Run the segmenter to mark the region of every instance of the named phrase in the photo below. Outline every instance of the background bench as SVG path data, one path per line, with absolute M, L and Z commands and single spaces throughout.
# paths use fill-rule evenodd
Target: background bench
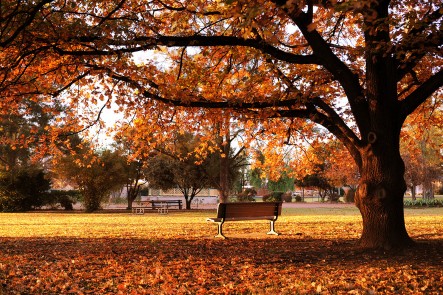
M 151 204 L 151 208 L 154 209 L 162 209 L 166 208 L 166 210 L 167 210 L 172 207 L 179 207 L 177 208 L 181 210 L 182 208 L 182 200 L 153 200 L 149 201 Z
M 270 231 L 266 234 L 279 235 L 275 230 L 275 222 L 281 214 L 282 202 L 239 202 L 237 203 L 219 203 L 217 210 L 217 217 L 213 218 L 207 218 L 207 221 L 217 223 L 218 227 L 218 234 L 214 237 L 227 238 L 223 235 L 222 228 L 224 222 L 229 221 L 259 220 L 270 220 Z
M 133 204 L 132 209 L 132 213 L 139 214 L 143 214 L 145 213 L 145 209 L 155 209 L 159 211 L 157 212 L 164 214 L 168 213 L 170 207 L 176 207 L 181 210 L 182 208 L 182 200 L 151 200 L 149 201 L 137 202 L 135 206 Z

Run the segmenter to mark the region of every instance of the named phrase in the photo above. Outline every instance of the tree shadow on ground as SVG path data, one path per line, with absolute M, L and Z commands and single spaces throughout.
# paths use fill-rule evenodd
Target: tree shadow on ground
M 361 293 L 376 291 L 380 293 L 413 292 L 439 293 L 443 290 L 439 283 L 443 273 L 443 240 L 420 240 L 415 247 L 398 252 L 364 251 L 355 247 L 356 240 L 337 240 L 304 238 L 299 235 L 273 238 L 232 238 L 225 240 L 206 238 L 133 239 L 105 238 L 94 239 L 72 238 L 0 238 L 0 278 L 4 294 L 67 294 L 92 292 L 96 293 L 149 294 L 161 292 L 175 294 L 206 292 L 225 294 L 263 294 L 278 290 L 279 294 L 289 294 L 294 291 L 301 293 L 320 292 L 334 294 L 356 290 Z

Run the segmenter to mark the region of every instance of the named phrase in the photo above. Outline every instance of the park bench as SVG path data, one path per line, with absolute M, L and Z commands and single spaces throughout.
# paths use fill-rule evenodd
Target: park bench
M 275 222 L 281 213 L 282 203 L 280 202 L 239 202 L 237 203 L 219 203 L 217 210 L 217 217 L 213 218 L 207 218 L 207 221 L 217 223 L 218 227 L 218 234 L 214 237 L 226 238 L 223 234 L 222 229 L 224 222 L 229 221 L 261 220 L 270 220 L 270 231 L 266 234 L 273 235 L 279 235 L 275 230 Z
M 161 214 L 166 214 L 169 212 L 169 208 L 174 207 L 178 207 L 181 211 L 182 207 L 182 201 L 180 200 L 152 200 L 144 202 L 139 202 L 134 206 L 133 204 L 132 209 L 132 213 L 137 214 L 144 214 L 146 209 L 151 209 L 156 210 Z
M 152 210 L 153 209 L 157 209 L 159 213 L 163 213 L 164 214 L 168 213 L 170 207 L 179 207 L 177 208 L 181 210 L 182 208 L 182 200 L 152 200 L 150 201 L 151 205 Z

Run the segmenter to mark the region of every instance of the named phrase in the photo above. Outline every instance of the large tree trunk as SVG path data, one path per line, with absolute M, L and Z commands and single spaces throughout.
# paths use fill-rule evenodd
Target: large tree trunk
M 370 145 L 362 154 L 361 178 L 355 196 L 355 202 L 361 213 L 363 224 L 363 231 L 358 245 L 364 248 L 382 248 L 387 250 L 395 248 L 402 248 L 414 244 L 406 231 L 404 218 L 403 201 L 404 194 L 406 190 L 406 184 L 404 178 L 404 164 L 400 156 L 398 149 L 393 148 L 389 148 L 389 145 L 383 144 L 383 149 L 372 149 Z
M 407 247 L 413 243 L 406 230 L 404 217 L 403 200 L 407 186 L 404 178 L 405 166 L 400 154 L 400 130 L 405 118 L 398 107 L 396 62 L 393 57 L 378 45 L 390 41 L 388 22 L 373 22 L 373 13 L 381 19 L 388 18 L 389 0 L 379 2 L 371 2 L 372 7 L 363 13 L 365 21 L 366 61 L 366 90 L 367 112 L 355 107 L 355 115 L 359 122 L 362 139 L 361 144 L 358 148 L 360 156 L 359 168 L 361 176 L 355 196 L 355 202 L 361 213 L 363 224 L 363 231 L 359 243 L 360 247 L 390 249 Z

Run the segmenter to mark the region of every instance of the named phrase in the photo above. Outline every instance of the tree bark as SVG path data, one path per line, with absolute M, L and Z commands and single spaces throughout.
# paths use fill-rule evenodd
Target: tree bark
M 403 200 L 406 189 L 406 183 L 404 179 L 404 164 L 398 149 L 388 148 L 393 146 L 388 144 L 383 144 L 383 149 L 374 149 L 370 144 L 362 154 L 363 163 L 360 169 L 361 177 L 355 196 L 356 205 L 359 209 L 362 215 L 363 229 L 362 235 L 359 241 L 359 245 L 363 248 L 379 248 L 387 250 L 398 248 L 403 248 L 412 245 L 413 243 L 406 230 L 405 225 L 403 205 Z
M 127 190 L 127 210 L 131 210 L 132 208 L 132 203 L 134 202 L 138 195 L 140 190 L 140 185 L 136 184 L 137 185 L 128 185 L 126 186 Z
M 185 198 L 185 206 L 186 210 L 190 210 L 191 209 L 191 205 L 192 199 L 187 197 L 186 195 Z
M 230 161 L 229 156 L 230 151 L 231 147 L 230 133 L 228 129 L 225 135 L 219 137 L 219 148 L 221 149 L 220 162 L 220 168 L 219 191 L 219 201 L 222 203 L 228 202 L 229 195 L 230 191 L 229 170 Z M 225 117 L 225 122 L 224 120 L 223 126 L 229 126 L 229 117 Z
M 219 201 L 222 203 L 228 202 L 229 194 L 229 177 L 228 179 L 229 172 L 229 168 L 228 157 L 226 156 L 224 157 L 220 157 L 220 182 L 219 197 Z

